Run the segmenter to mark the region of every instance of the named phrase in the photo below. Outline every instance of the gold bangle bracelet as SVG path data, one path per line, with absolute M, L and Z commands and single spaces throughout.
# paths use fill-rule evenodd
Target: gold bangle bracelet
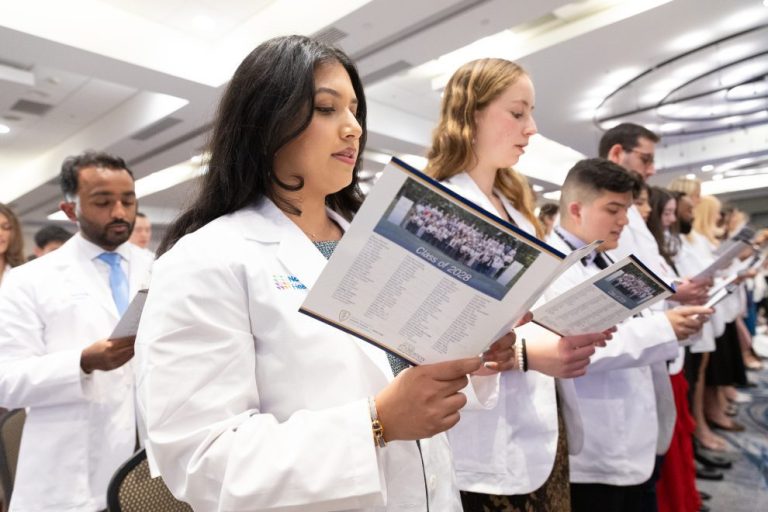
M 370 414 L 372 431 L 374 443 L 378 447 L 382 448 L 386 446 L 386 442 L 384 436 L 384 428 L 378 417 L 375 400 L 372 396 L 368 398 Z

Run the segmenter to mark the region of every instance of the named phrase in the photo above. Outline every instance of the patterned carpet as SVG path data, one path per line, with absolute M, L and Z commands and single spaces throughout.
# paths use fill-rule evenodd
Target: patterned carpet
M 758 386 L 740 390 L 752 397 L 752 402 L 740 405 L 737 420 L 747 427 L 746 431 L 739 433 L 718 432 L 726 438 L 734 452 L 741 455 L 730 470 L 725 471 L 725 479 L 719 482 L 697 480 L 699 489 L 707 492 L 714 497 L 707 503 L 713 512 L 768 512 L 768 361 L 764 361 L 765 368 L 759 372 L 749 372 L 749 379 Z

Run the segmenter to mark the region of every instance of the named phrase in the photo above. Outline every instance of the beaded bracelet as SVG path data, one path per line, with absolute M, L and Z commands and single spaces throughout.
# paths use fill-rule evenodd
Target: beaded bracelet
M 526 345 L 526 340 L 523 338 L 521 341 L 521 362 L 522 360 L 521 367 L 523 372 L 527 372 L 528 370 L 528 363 Z

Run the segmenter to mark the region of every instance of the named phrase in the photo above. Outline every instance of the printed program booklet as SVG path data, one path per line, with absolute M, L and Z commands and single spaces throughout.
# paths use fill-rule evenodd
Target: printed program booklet
M 148 289 L 143 289 L 138 291 L 136 295 L 132 300 L 110 335 L 109 339 L 117 339 L 132 336 L 136 336 L 138 329 L 141 316 L 148 293 Z
M 532 311 L 534 322 L 562 336 L 601 332 L 621 322 L 673 294 L 674 290 L 632 254 L 604 269 L 597 274 Z
M 591 252 L 601 242 L 596 242 L 566 256 L 554 248 L 454 193 L 442 185 L 397 159 L 392 159 L 373 188 L 301 307 L 301 312 L 356 336 L 415 364 L 432 363 L 479 355 L 496 339 L 509 330 L 532 306 L 548 286 L 572 264 Z
M 734 240 L 728 243 L 728 247 L 720 253 L 714 261 L 707 267 L 691 278 L 692 281 L 700 281 L 714 278 L 716 273 L 727 268 L 732 264 L 733 260 L 739 256 L 744 249 L 749 248 L 751 244 L 738 240 Z

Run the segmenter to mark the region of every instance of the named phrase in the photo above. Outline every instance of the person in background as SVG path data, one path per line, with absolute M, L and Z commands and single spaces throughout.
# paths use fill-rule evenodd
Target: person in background
M 540 222 L 544 229 L 544 234 L 545 238 L 550 236 L 558 214 L 558 205 L 554 203 L 546 203 L 539 209 L 538 219 Z
M 33 250 L 36 258 L 42 256 L 59 248 L 73 236 L 72 233 L 60 226 L 51 224 L 43 227 L 35 233 L 34 237 L 35 246 Z
M 684 193 L 692 203 L 694 208 L 698 205 L 701 199 L 701 182 L 697 179 L 693 178 L 679 177 L 673 180 L 666 188 L 671 192 L 677 192 Z
M 2 286 L 3 279 L 10 269 L 25 263 L 23 252 L 23 239 L 21 229 L 21 225 L 17 217 L 10 207 L 0 202 L 0 286 Z
M 695 333 L 711 310 L 698 306 L 683 306 L 660 311 L 648 309 L 618 325 L 614 338 L 607 346 L 596 351 L 585 375 L 574 379 L 584 426 L 584 446 L 581 452 L 570 457 L 573 511 L 646 512 L 655 508 L 648 506 L 647 481 L 654 468 L 657 446 L 666 444 L 664 427 L 666 419 L 657 389 L 658 381 L 669 383 L 665 362 L 677 355 L 680 342 Z M 560 221 L 551 240 L 552 245 L 566 254 L 597 238 L 606 242 L 593 254 L 572 266 L 557 279 L 551 289 L 563 291 L 594 276 L 612 260 L 605 252 L 615 249 L 628 225 L 628 213 L 633 207 L 633 194 L 636 190 L 635 175 L 608 160 L 596 158 L 580 161 L 570 170 L 563 185 L 560 202 Z M 665 381 L 659 378 L 654 368 L 663 365 Z
M 658 507 L 660 512 L 698 512 L 702 505 L 695 482 L 696 474 L 693 451 L 693 433 L 695 429 L 695 422 L 691 414 L 688 398 L 688 386 L 683 369 L 687 347 L 680 346 L 677 358 L 668 365 L 677 415 L 673 435 L 662 466 L 657 488 Z M 660 252 L 666 264 L 678 278 L 680 274 L 675 262 L 681 244 L 679 239 L 671 230 L 677 225 L 677 200 L 673 194 L 666 190 L 658 187 L 650 187 L 649 200 L 650 212 L 645 222 L 659 245 Z
M 638 175 L 646 182 L 656 173 L 655 164 L 655 148 L 660 139 L 653 131 L 634 123 L 622 123 L 604 132 L 598 145 L 599 156 L 607 159 Z M 617 260 L 632 254 L 639 258 L 646 266 L 670 282 L 673 275 L 661 254 L 657 241 L 650 232 L 637 207 L 633 206 L 628 213 L 629 224 L 623 231 L 618 247 L 611 252 L 611 256 Z M 644 507 L 651 512 L 657 509 L 656 483 L 666 449 L 673 433 L 675 421 L 675 411 L 673 394 L 666 366 L 662 362 L 651 365 L 653 372 L 658 404 L 660 408 L 660 429 L 658 455 L 654 471 L 645 485 L 646 490 Z M 700 305 L 706 302 L 711 281 L 696 281 L 687 278 L 675 283 L 675 292 L 667 301 L 687 305 Z M 664 302 L 652 307 L 660 310 L 667 307 Z
M 757 301 L 755 301 L 755 282 L 754 277 L 757 276 L 757 270 L 753 270 L 754 276 L 747 277 L 744 282 L 744 297 L 746 304 L 744 305 L 744 315 L 736 320 L 737 329 L 745 367 L 749 370 L 760 370 L 764 367 L 761 362 L 757 357 L 752 348 L 753 342 L 753 338 L 756 334 L 757 314 Z M 748 225 L 750 218 L 747 213 L 737 208 L 734 208 L 728 218 L 729 220 L 725 236 L 726 239 L 735 235 L 743 228 Z M 731 397 L 735 394 L 732 390 Z
M 471 381 L 474 391 L 486 383 L 489 398 L 498 391 L 498 376 L 466 376 L 481 369 L 481 357 L 406 368 L 401 359 L 298 311 L 362 201 L 358 178 L 366 137 L 366 102 L 361 80 L 353 63 L 342 51 L 301 35 L 273 38 L 256 47 L 240 64 L 223 95 L 213 127 L 208 172 L 203 176 L 198 197 L 170 226 L 161 245 L 137 340 L 138 398 L 147 425 L 147 456 L 174 494 L 199 511 L 308 510 L 402 511 L 406 510 L 458 512 L 461 508 L 445 431 L 457 423 L 467 398 L 461 391 Z M 513 335 L 505 335 L 485 355 L 486 364 L 496 371 L 511 367 Z
M 134 293 L 146 286 L 152 261 L 146 252 L 128 243 L 136 207 L 133 175 L 122 159 L 103 153 L 87 152 L 65 159 L 59 178 L 64 198 L 59 207 L 79 226 L 79 232 L 56 251 L 16 268 L 5 277 L 0 300 L 0 407 L 27 409 L 10 507 L 12 512 L 96 512 L 106 509 L 106 490 L 113 473 L 133 454 L 136 438 L 132 368 L 127 364 L 133 355 L 133 338 L 108 339 Z
M 502 373 L 499 404 L 495 409 L 465 411 L 461 422 L 449 431 L 464 511 L 496 510 L 569 511 L 568 453 L 579 451 L 582 438 L 581 423 L 570 378 L 584 373 L 596 346 L 603 346 L 608 335 L 604 333 L 587 333 L 577 336 L 559 337 L 531 323 L 515 328 L 520 339 L 519 348 L 528 362 L 515 371 Z M 534 213 L 534 197 L 525 177 L 513 169 L 524 151 L 529 139 L 537 130 L 533 115 L 535 104 L 533 84 L 527 73 L 516 63 L 501 59 L 481 59 L 464 64 L 453 74 L 443 93 L 440 119 L 434 131 L 425 172 L 461 196 L 495 214 L 532 236 L 543 237 L 544 233 Z
M 649 186 L 642 180 L 640 187 L 640 191 L 638 195 L 634 200 L 634 204 L 643 220 L 647 222 L 648 219 L 651 212 L 651 207 L 649 201 Z
M 738 430 L 744 428 L 727 416 L 728 404 L 724 388 L 747 381 L 736 330 L 735 321 L 739 314 L 740 304 L 738 294 L 732 293 L 718 305 L 716 313 L 713 317 L 715 342 L 710 351 L 702 357 L 702 366 L 704 390 L 703 407 L 704 425 L 708 422 L 710 426 L 697 425 L 696 439 L 702 447 L 710 450 L 723 451 L 727 450 L 727 441 L 708 428 L 718 426 Z M 687 239 L 703 259 L 713 261 L 715 252 L 720 243 L 718 237 L 720 230 L 718 226 L 721 216 L 721 202 L 713 196 L 703 196 L 694 210 L 693 228 Z
M 132 243 L 144 249 L 149 250 L 152 236 L 152 225 L 147 215 L 141 212 L 137 212 L 136 216 L 136 220 L 133 231 L 129 240 Z

